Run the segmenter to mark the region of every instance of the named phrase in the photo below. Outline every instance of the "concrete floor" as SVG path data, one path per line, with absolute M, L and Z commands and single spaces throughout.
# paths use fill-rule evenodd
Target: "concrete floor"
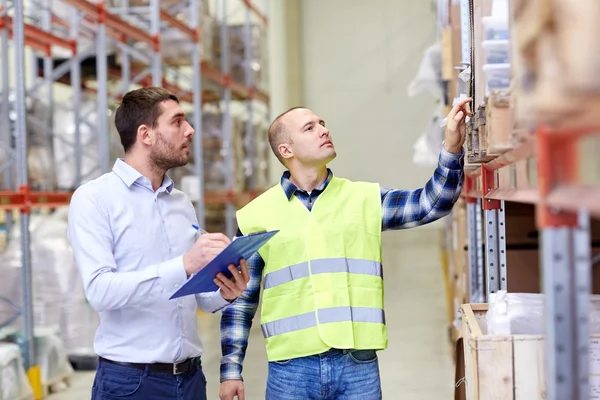
M 379 354 L 384 399 L 423 400 L 441 400 L 454 398 L 454 371 L 447 340 L 445 297 L 439 249 L 439 232 L 434 229 L 419 228 L 406 231 L 385 233 L 384 238 L 384 257 L 386 312 L 389 334 L 389 348 Z M 267 362 L 259 324 L 254 323 L 244 369 L 247 400 L 264 399 Z M 220 315 L 202 315 L 199 320 L 206 351 L 202 358 L 208 382 L 208 400 L 217 400 L 219 388 L 218 376 L 220 355 L 219 328 Z M 76 373 L 69 390 L 49 396 L 48 400 L 88 400 L 94 373 Z

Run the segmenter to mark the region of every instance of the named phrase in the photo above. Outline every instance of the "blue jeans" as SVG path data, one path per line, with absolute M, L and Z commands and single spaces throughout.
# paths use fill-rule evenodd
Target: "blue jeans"
M 269 362 L 266 395 L 266 400 L 380 400 L 382 396 L 377 355 L 375 351 L 367 350 L 332 350 L 318 355 L 276 362 Z
M 185 373 L 176 376 L 171 373 L 159 372 L 137 369 L 133 367 L 125 366 L 99 361 L 92 390 L 92 400 L 207 400 L 206 381 L 199 359 L 196 367 Z

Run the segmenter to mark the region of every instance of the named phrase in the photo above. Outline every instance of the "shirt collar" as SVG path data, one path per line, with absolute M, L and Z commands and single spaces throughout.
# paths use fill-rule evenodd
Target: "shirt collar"
M 119 158 L 115 161 L 113 168 L 113 172 L 129 187 L 130 187 L 137 182 L 144 186 L 148 187 L 152 190 L 152 187 L 149 179 L 144 176 L 138 171 L 134 168 L 128 164 L 123 160 L 123 159 Z M 174 182 L 169 176 L 165 174 L 161 187 L 162 188 L 170 194 L 174 186 Z
M 283 174 L 280 183 L 284 192 L 289 200 L 291 200 L 296 191 L 300 191 L 305 192 L 304 190 L 300 189 L 294 184 L 290 181 L 290 172 L 286 170 Z M 314 191 L 321 192 L 326 188 L 331 179 L 333 175 L 332 171 L 328 168 L 328 174 L 326 179 L 324 182 L 314 189 Z

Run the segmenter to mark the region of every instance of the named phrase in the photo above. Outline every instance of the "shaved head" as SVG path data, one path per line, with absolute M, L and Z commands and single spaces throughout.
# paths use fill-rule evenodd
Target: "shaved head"
M 330 131 L 325 126 L 325 121 L 311 110 L 304 107 L 293 107 L 276 117 L 268 131 L 268 139 L 273 152 L 284 167 L 291 171 L 301 169 L 305 167 L 322 167 L 335 158 L 336 154 L 330 135 Z
M 279 161 L 285 166 L 284 160 L 279 151 L 278 146 L 284 143 L 292 144 L 292 142 L 289 134 L 286 130 L 285 120 L 285 116 L 290 112 L 297 109 L 303 109 L 304 107 L 297 106 L 291 108 L 277 116 L 270 126 L 268 130 L 268 140 L 273 152 Z

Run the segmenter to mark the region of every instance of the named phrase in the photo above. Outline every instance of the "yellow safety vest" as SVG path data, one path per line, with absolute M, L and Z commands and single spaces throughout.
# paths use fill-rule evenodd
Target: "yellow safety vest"
M 264 262 L 261 326 L 266 342 L 268 361 L 276 361 L 318 354 L 333 348 L 342 349 L 383 349 L 387 347 L 387 332 L 385 324 L 381 248 L 381 228 L 382 214 L 379 184 L 359 182 L 333 177 L 310 211 L 294 195 L 290 201 L 279 184 L 271 188 L 237 212 L 238 225 L 245 235 L 263 230 L 281 230 L 259 252 Z

